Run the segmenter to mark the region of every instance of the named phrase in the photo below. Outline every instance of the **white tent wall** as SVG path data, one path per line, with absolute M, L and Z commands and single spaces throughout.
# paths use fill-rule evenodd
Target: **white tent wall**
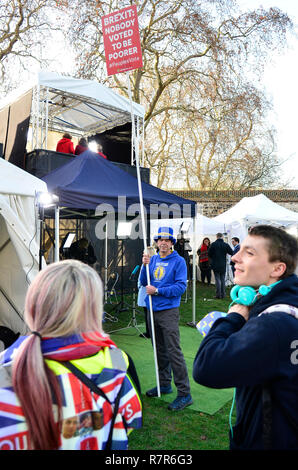
M 28 201 L 23 201 L 24 197 L 18 196 L 6 196 L 0 195 L 1 212 L 0 225 L 0 246 L 3 247 L 0 253 L 0 321 L 1 325 L 9 327 L 15 332 L 26 333 L 26 328 L 24 321 L 19 317 L 23 317 L 25 295 L 29 284 L 38 272 L 39 248 L 34 238 L 35 224 L 28 208 Z
M 27 328 L 23 320 L 24 305 L 26 293 L 29 285 L 39 271 L 39 227 L 37 221 L 35 207 L 35 192 L 48 190 L 45 183 L 4 160 L 0 160 L 0 172 L 1 176 L 0 187 L 0 325 L 6 326 L 16 332 L 25 333 Z
M 157 233 L 158 227 L 163 226 L 169 226 L 173 228 L 174 233 L 176 237 L 179 233 L 182 223 L 188 224 L 189 228 L 185 234 L 188 239 L 189 237 L 191 247 L 197 250 L 201 244 L 203 238 L 206 237 L 210 238 L 211 241 L 215 240 L 216 233 L 224 231 L 224 224 L 221 222 L 217 222 L 212 219 L 206 217 L 201 214 L 197 214 L 195 218 L 195 226 L 196 236 L 195 247 L 194 242 L 193 223 L 191 218 L 186 218 L 150 220 L 150 238 L 153 240 L 154 235 Z
M 193 222 L 191 218 L 151 220 L 150 223 L 150 238 L 153 242 L 153 238 L 157 233 L 159 226 L 169 226 L 173 228 L 174 235 L 177 239 L 177 236 L 180 232 L 182 223 L 185 223 L 189 228 L 184 234 L 185 238 L 189 239 L 189 244 L 192 250 L 191 253 L 195 250 L 195 254 L 202 243 L 203 238 L 207 237 L 210 239 L 211 243 L 216 240 L 216 234 L 219 232 L 224 232 L 225 225 L 221 222 L 217 222 L 201 214 L 197 214 L 195 218 L 195 234 L 193 228 Z M 198 266 L 198 261 L 196 257 L 196 279 L 200 279 L 200 272 Z M 213 272 L 212 274 L 211 283 L 215 283 Z M 192 254 L 190 258 L 192 263 Z

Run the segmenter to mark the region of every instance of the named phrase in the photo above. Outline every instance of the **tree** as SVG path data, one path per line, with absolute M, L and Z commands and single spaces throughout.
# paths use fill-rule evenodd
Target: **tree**
M 232 1 L 162 0 L 137 0 L 144 67 L 130 73 L 134 101 L 142 103 L 146 110 L 145 124 L 147 139 L 146 163 L 152 170 L 158 186 L 168 187 L 174 167 L 183 173 L 185 187 L 194 188 L 250 187 L 263 184 L 274 177 L 277 161 L 274 151 L 274 133 L 264 125 L 269 105 L 261 89 L 256 88 L 266 60 L 274 50 L 280 49 L 285 42 L 286 31 L 291 27 L 291 20 L 277 8 L 263 9 L 247 13 L 237 14 L 237 3 Z M 79 11 L 75 8 L 76 16 L 71 23 L 72 42 L 78 50 L 77 74 L 81 77 L 103 81 L 127 95 L 126 77 L 120 74 L 106 78 L 104 51 L 100 19 L 105 14 L 123 8 L 123 2 L 87 0 L 80 7 Z
M 41 53 L 42 48 L 49 45 L 53 32 L 61 31 L 62 27 L 60 22 L 62 9 L 62 5 L 59 1 L 59 10 L 57 7 L 58 0 L 2 0 L 0 4 L 0 73 L 6 89 L 11 89 L 13 85 L 19 84 L 20 80 L 20 76 L 23 77 L 23 71 L 30 68 L 34 62 L 43 62 L 43 65 L 47 65 L 48 61 Z
M 226 85 L 224 96 L 218 88 L 215 94 L 211 88 L 205 92 L 204 99 L 205 108 L 203 113 L 195 115 L 191 118 L 182 108 L 179 112 L 168 111 L 162 120 L 152 120 L 147 131 L 148 142 L 154 142 L 148 150 L 146 156 L 156 177 L 156 184 L 178 189 L 182 189 L 177 182 L 177 174 L 181 175 L 185 189 L 246 189 L 260 186 L 260 184 L 275 184 L 275 172 L 278 167 L 277 157 L 274 153 L 274 131 L 264 126 L 266 106 L 265 99 L 252 85 L 247 85 L 241 92 L 232 88 L 229 92 Z M 194 88 L 183 92 L 191 97 L 183 96 L 183 101 L 188 101 L 195 92 Z
M 146 164 L 151 168 L 159 186 L 165 187 L 170 181 L 168 162 L 173 162 L 175 168 L 184 168 L 185 185 L 195 185 L 199 187 L 219 187 L 235 183 L 232 170 L 234 163 L 241 174 L 237 184 L 248 187 L 258 183 L 249 168 L 256 167 L 256 161 L 260 159 L 258 184 L 262 184 L 273 173 L 276 166 L 276 157 L 272 158 L 274 150 L 274 134 L 264 125 L 268 103 L 261 89 L 260 79 L 265 62 L 273 51 L 281 50 L 285 43 L 286 33 L 291 27 L 291 20 L 277 8 L 271 8 L 267 11 L 262 8 L 248 13 L 238 13 L 236 0 L 130 0 L 137 4 L 144 66 L 129 75 L 133 92 L 133 100 L 144 105 L 146 112 L 145 122 L 146 134 L 151 137 L 146 140 Z M 16 0 L 10 1 L 6 0 L 0 9 L 0 23 L 5 34 L 0 39 L 0 51 L 3 55 L 2 67 L 6 67 L 9 57 L 18 57 L 23 65 L 25 57 L 40 58 L 37 44 L 47 37 L 50 28 L 63 29 L 62 22 L 57 21 L 56 16 L 62 15 L 66 37 L 76 50 L 77 56 L 75 67 L 77 77 L 99 80 L 127 95 L 126 77 L 122 73 L 107 78 L 101 26 L 101 16 L 124 7 L 123 1 L 117 0 Z M 267 145 L 270 141 L 270 153 Z M 261 164 L 263 158 L 267 163 Z

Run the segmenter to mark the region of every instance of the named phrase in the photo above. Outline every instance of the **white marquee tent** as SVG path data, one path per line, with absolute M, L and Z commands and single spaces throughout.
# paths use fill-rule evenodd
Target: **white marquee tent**
M 201 214 L 197 214 L 194 220 L 195 222 L 195 230 L 194 232 L 193 221 L 191 218 L 178 219 L 173 219 L 153 220 L 150 221 L 150 235 L 152 240 L 158 229 L 161 225 L 166 226 L 172 227 L 175 236 L 177 236 L 181 230 L 186 232 L 185 237 L 190 239 L 189 244 L 197 250 L 202 241 L 203 237 L 215 238 L 215 235 L 219 232 L 224 232 L 224 223 L 215 220 L 207 217 Z
M 242 240 L 247 235 L 249 226 L 259 224 L 270 224 L 268 225 L 287 227 L 294 225 L 298 226 L 298 213 L 290 210 L 272 201 L 263 194 L 251 197 L 245 197 L 231 208 L 223 213 L 213 218 L 212 220 L 224 224 L 224 229 L 223 231 L 228 233 L 229 242 L 231 237 L 237 236 Z
M 28 286 L 38 272 L 39 266 L 39 245 L 37 241 L 38 229 L 38 224 L 35 212 L 35 193 L 48 191 L 44 182 L 4 160 L 0 158 L 0 279 L 0 324 L 22 334 L 26 333 L 26 327 L 23 320 L 24 302 Z

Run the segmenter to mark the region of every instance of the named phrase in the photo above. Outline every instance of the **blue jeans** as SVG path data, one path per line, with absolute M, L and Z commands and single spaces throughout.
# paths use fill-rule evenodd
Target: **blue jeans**
M 215 280 L 216 288 L 216 297 L 223 298 L 224 298 L 226 293 L 225 290 L 225 273 L 214 271 Z

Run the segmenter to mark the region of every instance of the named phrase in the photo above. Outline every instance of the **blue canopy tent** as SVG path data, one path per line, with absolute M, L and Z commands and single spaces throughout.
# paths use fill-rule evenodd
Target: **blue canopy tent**
M 108 213 L 112 213 L 123 221 L 127 219 L 137 221 L 140 213 L 139 195 L 137 178 L 119 168 L 115 164 L 89 150 L 74 158 L 68 163 L 50 173 L 42 178 L 46 183 L 49 190 L 59 197 L 60 215 L 66 218 L 99 218 Z M 152 219 L 187 218 L 194 218 L 196 211 L 196 202 L 182 198 L 142 181 L 143 203 L 148 220 Z M 139 249 L 140 253 L 134 255 L 138 249 L 138 240 L 134 239 L 132 243 L 132 256 L 128 256 L 131 264 L 138 264 L 142 252 L 141 243 Z M 109 240 L 117 237 L 108 235 Z
M 139 198 L 137 178 L 117 167 L 112 162 L 108 161 L 88 149 L 87 151 L 73 159 L 68 163 L 50 173 L 42 178 L 47 184 L 48 190 L 59 196 L 59 206 L 62 207 L 83 210 L 96 210 L 99 204 L 107 204 L 111 205 L 116 213 L 119 213 L 119 196 L 125 198 L 125 208 L 121 207 L 120 209 L 127 211 L 128 207 L 139 202 Z M 182 198 L 143 182 L 142 185 L 144 206 L 151 218 L 194 217 L 196 209 L 196 202 Z M 169 208 L 172 208 L 170 215 L 166 215 Z

